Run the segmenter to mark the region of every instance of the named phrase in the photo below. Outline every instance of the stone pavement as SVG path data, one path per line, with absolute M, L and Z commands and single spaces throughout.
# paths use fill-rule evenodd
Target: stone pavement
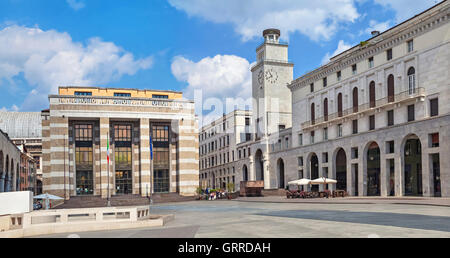
M 410 238 L 423 237 L 450 237 L 450 207 L 445 205 L 448 200 L 415 200 L 411 198 L 399 200 L 395 199 L 383 200 L 364 198 L 337 200 L 333 203 L 316 200 L 316 202 L 295 200 L 284 201 L 282 197 L 265 197 L 261 198 L 240 198 L 236 200 L 197 201 L 154 205 L 151 213 L 158 214 L 175 214 L 175 220 L 167 223 L 164 227 L 144 229 L 122 230 L 75 233 L 75 237 L 115 237 L 148 238 L 156 237 L 165 238 L 179 237 L 184 238 L 269 238 L 305 238 L 318 237 L 337 238 L 348 237 L 353 238 L 382 237 L 386 238 L 397 237 L 406 237 Z M 72 234 L 60 234 L 45 237 L 67 237 Z
M 425 205 L 450 207 L 450 198 L 419 197 L 356 197 L 334 198 L 330 198 L 294 199 L 289 199 L 284 196 L 269 196 L 265 197 L 241 197 L 235 200 L 238 201 L 247 202 L 290 203 L 307 203 L 330 204 L 400 204 L 421 205 Z

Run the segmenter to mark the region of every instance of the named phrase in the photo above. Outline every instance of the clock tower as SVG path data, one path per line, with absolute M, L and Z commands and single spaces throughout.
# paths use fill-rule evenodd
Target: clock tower
M 292 82 L 293 78 L 293 69 L 294 65 L 288 61 L 288 44 L 280 43 L 280 30 L 276 29 L 268 29 L 263 31 L 264 42 L 256 49 L 257 59 L 257 64 L 252 67 L 252 86 L 254 131 L 256 134 L 256 140 L 262 139 L 269 135 L 277 132 L 281 129 L 292 127 L 292 105 L 291 92 L 286 85 Z

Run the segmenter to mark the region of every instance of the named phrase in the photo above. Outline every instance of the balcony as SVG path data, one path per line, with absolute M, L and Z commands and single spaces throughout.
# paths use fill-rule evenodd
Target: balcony
M 360 106 L 353 107 L 324 116 L 311 121 L 307 121 L 301 124 L 303 130 L 307 130 L 313 127 L 317 126 L 321 126 L 328 123 L 333 123 L 342 119 L 351 117 L 372 110 L 389 106 L 395 104 L 400 103 L 411 100 L 416 98 L 425 97 L 425 88 L 416 88 L 411 90 L 410 90 L 399 93 L 393 96 L 386 97 L 375 101 L 359 105 Z

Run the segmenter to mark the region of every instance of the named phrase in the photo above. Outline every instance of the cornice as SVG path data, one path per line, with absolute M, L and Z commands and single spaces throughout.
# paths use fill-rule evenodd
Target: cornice
M 321 79 L 331 74 L 341 70 L 362 60 L 375 55 L 406 42 L 412 38 L 426 33 L 449 22 L 450 18 L 450 6 L 446 5 L 426 17 L 416 17 L 412 19 L 406 24 L 389 33 L 384 33 L 370 40 L 368 46 L 363 47 L 355 46 L 359 48 L 351 52 L 341 58 L 332 61 L 328 64 L 321 67 L 298 78 L 293 81 L 287 86 L 291 91 L 297 89 L 301 88 Z M 380 41 L 376 42 L 377 37 L 387 37 Z

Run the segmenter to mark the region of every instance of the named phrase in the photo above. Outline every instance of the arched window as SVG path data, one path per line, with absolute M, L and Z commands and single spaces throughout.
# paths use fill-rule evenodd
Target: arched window
M 358 89 L 355 87 L 353 90 L 353 95 L 352 93 L 353 99 L 353 112 L 358 112 Z
M 376 98 L 375 87 L 375 83 L 373 80 L 371 83 L 370 81 L 369 90 L 370 108 L 372 108 L 376 106 Z
M 395 91 L 394 84 L 394 77 L 392 74 L 388 76 L 388 102 L 394 102 L 395 98 L 394 95 Z
M 342 93 L 339 93 L 338 96 L 338 116 L 341 117 L 342 117 L 343 113 L 342 114 L 343 109 L 342 98 Z
M 323 109 L 324 121 L 328 121 L 328 99 L 326 98 L 325 97 L 323 105 Z
M 311 124 L 313 124 L 314 126 L 315 122 L 315 105 L 313 102 L 311 105 Z
M 415 81 L 415 69 L 414 67 L 410 67 L 407 74 L 408 76 L 408 88 L 409 94 L 412 94 L 416 92 Z

